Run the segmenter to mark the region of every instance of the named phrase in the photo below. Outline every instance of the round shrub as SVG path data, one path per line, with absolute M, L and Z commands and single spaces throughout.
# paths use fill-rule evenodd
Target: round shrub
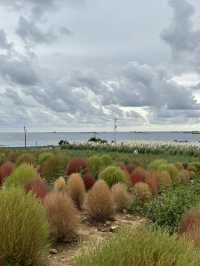
M 60 192 L 62 192 L 66 190 L 66 183 L 64 177 L 59 177 L 54 183 L 54 190 Z
M 130 195 L 127 190 L 127 186 L 125 184 L 121 183 L 116 183 L 118 184 L 113 185 L 111 190 L 112 192 L 113 199 L 114 201 L 115 209 L 120 212 L 129 207 L 130 202 L 131 198 Z
M 148 165 L 148 169 L 151 170 L 160 170 L 160 166 L 161 168 L 164 164 L 165 165 L 169 163 L 165 160 L 163 159 L 157 159 L 153 161 Z
M 106 167 L 112 164 L 112 159 L 110 155 L 106 154 L 105 154 L 100 157 L 104 167 Z
M 12 162 L 8 161 L 4 162 L 0 167 L 0 185 L 2 185 L 6 177 L 8 177 L 13 172 L 14 168 L 14 164 Z
M 55 179 L 63 175 L 64 174 L 64 170 L 66 163 L 66 162 L 68 159 L 67 157 L 60 155 L 53 155 L 43 162 L 40 167 L 40 172 L 41 176 L 45 178 L 50 182 L 54 182 Z
M 135 184 L 134 189 L 135 192 L 137 197 L 141 200 L 145 202 L 146 201 L 150 200 L 152 197 L 152 195 L 149 185 L 143 182 L 139 182 Z
M 146 182 L 149 186 L 153 195 L 157 195 L 159 193 L 160 189 L 160 185 L 158 179 L 156 175 L 156 173 L 152 172 L 148 172 L 145 179 L 145 184 Z
M 144 181 L 146 176 L 146 172 L 143 168 L 139 167 L 138 167 L 131 173 L 130 178 L 131 184 L 134 185 L 139 182 L 143 182 Z
M 37 180 L 32 181 L 26 184 L 25 187 L 25 191 L 27 192 L 31 192 L 38 198 L 42 200 L 44 199 L 48 192 L 48 186 L 45 181 L 41 179 L 37 179 Z
M 83 174 L 87 172 L 87 168 L 88 166 L 86 161 L 78 158 L 71 160 L 68 164 L 66 169 L 67 175 L 70 175 L 74 173 L 79 173 Z
M 22 164 L 16 168 L 11 175 L 7 177 L 4 183 L 4 186 L 7 187 L 15 186 L 15 187 L 19 186 L 23 187 L 28 183 L 35 180 L 40 179 L 36 170 L 32 165 L 26 164 Z
M 29 153 L 25 153 L 23 154 L 22 154 L 17 157 L 16 164 L 18 166 L 24 163 L 35 165 L 36 161 L 36 160 L 33 154 Z
M 167 233 L 160 230 L 155 231 L 141 227 L 129 227 L 122 230 L 115 235 L 109 240 L 105 240 L 101 243 L 88 250 L 84 250 L 74 261 L 73 266 L 80 266 L 84 265 L 91 266 L 95 265 L 96 266 L 120 266 L 118 265 L 134 266 L 192 266 L 200 264 L 200 253 L 194 246 L 183 239 L 177 240 L 176 235 L 171 236 Z
M 89 156 L 88 162 L 88 166 L 90 171 L 94 177 L 97 177 L 100 172 L 104 166 L 101 157 L 95 155 L 90 157 Z
M 34 265 L 42 265 L 43 259 L 47 260 L 48 242 L 48 238 L 49 234 L 48 229 L 48 223 L 45 208 L 30 194 L 25 194 L 24 191 L 18 188 L 11 188 L 7 190 L 2 190 L 0 193 L 0 213 L 4 215 L 0 215 L 0 253 L 1 265 L 5 265 L 3 264 L 9 259 L 13 260 L 16 264 L 21 265 L 33 266 Z
M 179 172 L 176 167 L 172 164 L 165 164 L 167 165 L 162 165 L 159 170 L 162 171 L 167 171 L 169 174 L 173 183 L 176 184 L 180 183 L 181 181 L 179 177 Z
M 44 200 L 44 206 L 45 206 L 47 210 L 49 223 L 50 227 L 50 233 L 53 240 L 60 241 L 67 241 L 67 242 L 72 240 L 76 234 L 79 224 L 80 220 L 76 209 L 73 204 L 71 200 L 66 193 L 56 192 L 52 192 L 48 193 Z
M 179 171 L 179 178 L 181 182 L 182 183 L 186 184 L 190 182 L 190 175 L 189 171 L 188 171 L 184 169 L 183 169 Z
M 196 246 L 200 247 L 200 209 L 199 207 L 195 207 L 191 209 L 183 216 L 183 217 L 180 223 L 179 233 L 180 231 L 180 233 L 185 235 L 186 237 L 194 242 Z
M 102 180 L 98 180 L 94 185 L 90 191 L 88 192 L 87 203 L 87 210 L 89 215 L 92 220 L 99 222 L 103 222 L 112 218 L 114 213 L 114 205 L 112 195 L 110 190 L 106 182 Z
M 83 180 L 85 185 L 86 190 L 87 190 L 91 189 L 94 184 L 95 184 L 96 180 L 92 175 L 88 174 L 87 174 L 83 176 Z
M 40 152 L 38 159 L 38 163 L 41 164 L 50 158 L 54 156 L 53 153 L 49 152 L 42 152 L 41 154 Z
M 155 174 L 157 178 L 161 188 L 168 188 L 172 185 L 172 181 L 170 176 L 168 172 L 166 171 L 157 171 L 159 172 L 155 172 Z
M 122 182 L 126 182 L 127 181 L 127 177 L 125 173 L 118 167 L 113 166 L 109 166 L 106 168 L 100 173 L 99 178 L 100 179 L 104 180 L 110 187 L 115 184 L 118 183 Z
M 85 192 L 85 186 L 82 177 L 78 173 L 70 175 L 70 176 L 67 181 L 67 190 L 68 194 L 71 198 L 73 201 L 75 205 L 78 209 L 82 209 L 83 204 L 84 202 L 86 190 Z

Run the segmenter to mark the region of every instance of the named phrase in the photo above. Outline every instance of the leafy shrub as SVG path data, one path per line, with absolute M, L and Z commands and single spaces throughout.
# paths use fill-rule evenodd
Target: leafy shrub
M 83 176 L 83 180 L 85 185 L 86 190 L 88 190 L 95 184 L 96 180 L 92 175 L 88 174 L 87 174 Z
M 2 185 L 6 177 L 7 177 L 13 172 L 14 168 L 14 164 L 12 162 L 8 161 L 4 162 L 0 167 L 0 185 Z
M 8 176 L 4 183 L 4 186 L 7 187 L 15 186 L 15 187 L 19 186 L 23 187 L 28 183 L 32 181 L 36 180 L 40 178 L 36 170 L 32 165 L 26 164 L 22 164 L 16 168 L 10 176 Z
M 159 170 L 163 171 L 167 171 L 169 174 L 173 183 L 176 184 L 180 183 L 181 181 L 179 177 L 179 172 L 176 167 L 172 164 L 165 164 L 167 165 L 162 165 Z
M 67 191 L 69 195 L 73 201 L 75 205 L 78 209 L 82 209 L 83 203 L 84 203 L 85 195 L 85 186 L 82 177 L 81 178 L 80 174 L 73 174 L 68 178 L 67 185 Z
M 49 152 L 42 152 L 41 154 L 40 152 L 38 159 L 38 163 L 41 164 L 50 158 L 54 156 L 53 153 Z
M 132 185 L 134 185 L 139 182 L 143 182 L 144 181 L 146 176 L 146 172 L 143 168 L 139 167 L 138 167 L 131 173 L 130 178 Z
M 184 185 L 180 185 L 176 187 L 173 187 L 167 191 L 167 192 L 156 198 L 146 205 L 143 210 L 145 215 L 150 219 L 158 226 L 163 227 L 171 233 L 176 232 L 178 229 L 181 219 L 185 212 L 197 203 L 200 199 L 200 183 L 195 183 L 187 186 Z
M 105 181 L 101 180 L 98 180 L 94 185 L 90 191 L 88 192 L 87 205 L 87 210 L 90 217 L 94 220 L 98 222 L 103 222 L 113 217 L 114 211 L 114 207 L 112 195 L 110 190 L 108 186 Z
M 145 202 L 150 200 L 152 197 L 152 195 L 149 185 L 143 182 L 139 182 L 135 184 L 134 189 L 135 192 L 137 197 L 141 200 Z
M 0 255 L 1 265 L 4 265 L 5 261 L 12 260 L 17 263 L 15 264 L 22 265 L 41 265 L 42 258 L 44 255 L 46 260 L 46 258 L 48 247 L 48 223 L 45 208 L 30 194 L 25 194 L 22 189 L 16 188 L 9 188 L 11 189 L 1 191 L 0 194 L 1 201 L 0 202 L 0 213 L 4 215 L 0 215 Z
M 190 182 L 190 175 L 189 171 L 188 171 L 184 169 L 183 169 L 179 171 L 179 178 L 181 182 L 182 183 L 186 184 Z
M 60 192 L 61 192 L 65 191 L 66 187 L 66 183 L 64 177 L 59 177 L 54 183 L 54 190 Z
M 156 170 L 154 171 L 158 170 L 162 170 L 159 168 L 163 166 L 163 165 L 167 165 L 168 163 L 166 160 L 162 159 L 157 159 L 153 161 L 148 165 L 148 169 L 151 170 Z
M 122 183 L 118 183 L 114 185 L 113 185 L 111 190 L 114 202 L 115 208 L 116 210 L 121 212 L 122 211 L 128 208 L 130 203 L 130 194 L 128 193 L 126 185 Z
M 67 175 L 70 175 L 74 173 L 79 173 L 83 174 L 87 172 L 87 168 L 88 166 L 86 161 L 78 158 L 71 160 L 68 164 L 66 169 Z
M 94 155 L 95 156 L 91 156 L 88 160 L 88 165 L 91 172 L 94 177 L 97 177 L 101 170 L 102 170 L 103 166 L 103 162 L 101 158 L 101 157 Z
M 18 166 L 25 163 L 28 164 L 35 165 L 36 161 L 35 156 L 34 158 L 33 154 L 29 153 L 25 153 L 23 154 L 22 154 L 17 157 L 16 164 Z
M 42 163 L 40 168 L 40 172 L 41 176 L 46 178 L 49 182 L 52 182 L 57 178 L 63 175 L 64 174 L 64 170 L 66 163 L 66 162 L 68 159 L 69 158 L 62 155 L 53 155 Z
M 26 184 L 25 187 L 25 191 L 27 192 L 31 192 L 38 198 L 42 200 L 44 199 L 48 192 L 48 186 L 45 181 L 41 179 L 37 179 L 37 180 L 32 181 Z
M 45 197 L 44 202 L 44 206 L 46 207 L 48 215 L 48 218 L 50 226 L 50 232 L 53 239 L 57 241 L 71 241 L 76 233 L 79 223 L 79 217 L 75 208 L 71 200 L 66 193 L 56 192 L 51 192 Z
M 155 172 L 148 172 L 145 179 L 145 183 L 147 183 L 148 184 L 153 195 L 157 195 L 159 193 L 160 189 L 160 185 L 157 177 Z
M 198 207 L 193 208 L 191 209 L 182 217 L 180 225 L 179 230 L 180 233 L 185 235 L 188 238 L 194 242 L 196 246 L 200 247 L 200 208 Z
M 189 266 L 199 265 L 200 261 L 200 254 L 198 250 L 194 248 L 194 246 L 183 239 L 177 240 L 175 236 L 169 236 L 169 234 L 160 230 L 155 231 L 142 227 L 136 228 L 128 228 L 124 229 L 115 235 L 109 240 L 103 242 L 95 246 L 89 250 L 84 250 L 74 261 L 73 266 L 103 266 L 116 266 L 120 265 L 133 266 Z
M 166 171 L 157 171 L 159 172 L 155 172 L 155 175 L 159 183 L 161 188 L 165 189 L 166 188 L 170 188 L 168 187 L 172 186 L 172 181 L 170 176 L 168 172 Z
M 99 178 L 100 179 L 104 180 L 110 187 L 115 184 L 118 183 L 122 182 L 126 182 L 127 181 L 127 177 L 125 173 L 118 167 L 113 166 L 109 166 L 106 168 L 100 173 Z
M 110 155 L 106 154 L 105 154 L 100 157 L 104 167 L 106 167 L 112 164 L 112 159 Z

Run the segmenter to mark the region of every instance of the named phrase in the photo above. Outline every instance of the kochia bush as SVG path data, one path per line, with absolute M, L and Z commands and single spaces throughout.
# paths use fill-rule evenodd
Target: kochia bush
M 32 165 L 28 164 L 22 164 L 16 168 L 10 176 L 8 176 L 4 183 L 4 186 L 7 187 L 15 186 L 15 187 L 19 186 L 24 187 L 27 183 L 31 182 L 40 178 L 38 175 L 37 171 Z
M 0 215 L 0 265 L 4 265 L 7 260 L 9 259 L 13 261 L 19 265 L 42 265 L 43 260 L 47 260 L 47 253 L 49 244 L 48 241 L 49 234 L 47 217 L 46 212 L 43 206 L 30 194 L 25 194 L 23 190 L 19 188 L 13 188 L 6 190 L 2 190 L 0 193 L 0 213 L 3 215 Z
M 109 166 L 106 168 L 100 173 L 99 178 L 100 179 L 104 180 L 110 187 L 115 184 L 123 182 L 122 183 L 127 181 L 127 176 L 123 170 L 122 170 L 118 167 L 113 166 Z
M 74 173 L 79 173 L 83 174 L 87 172 L 87 168 L 88 166 L 86 161 L 78 158 L 74 158 L 76 159 L 71 160 L 68 164 L 66 169 L 67 175 L 70 175 Z
M 6 177 L 8 177 L 13 172 L 14 168 L 14 164 L 12 162 L 8 161 L 4 162 L 0 167 L 0 185 L 2 185 Z

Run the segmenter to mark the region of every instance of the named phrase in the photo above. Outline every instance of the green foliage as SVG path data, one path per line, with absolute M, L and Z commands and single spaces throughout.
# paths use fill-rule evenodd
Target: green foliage
M 182 217 L 186 211 L 192 207 L 200 201 L 200 184 L 198 181 L 197 183 L 188 185 L 189 186 L 181 185 L 171 188 L 171 189 L 149 203 L 145 204 L 143 209 L 141 210 L 145 216 L 146 216 L 154 222 L 156 226 L 164 227 L 166 229 L 171 233 L 173 233 L 177 231 Z
M 23 187 L 28 183 L 35 180 L 39 179 L 39 177 L 37 171 L 32 165 L 26 164 L 22 164 L 16 168 L 12 174 L 8 177 L 7 177 L 5 182 L 4 185 L 7 188 L 12 186 L 16 187 L 19 186 Z
M 33 164 L 34 165 L 36 161 L 36 159 L 34 155 L 30 153 L 25 153 L 23 154 L 22 154 L 17 157 L 16 164 L 18 166 L 24 163 L 31 164 Z
M 167 161 L 163 159 L 158 159 L 153 161 L 148 165 L 148 169 L 151 170 L 160 170 L 160 168 L 162 165 L 166 165 L 167 163 Z
M 68 160 L 68 156 L 64 155 L 66 154 L 59 153 L 50 157 L 41 164 L 40 173 L 42 177 L 46 178 L 48 182 L 53 182 L 59 177 L 64 175 L 64 170 L 67 164 Z
M 38 163 L 40 164 L 44 162 L 48 159 L 52 157 L 53 157 L 53 153 L 49 152 L 42 152 L 44 153 L 40 153 L 38 159 Z
M 104 167 L 106 167 L 112 164 L 112 159 L 110 155 L 106 154 L 105 154 L 101 156 L 101 159 L 103 163 Z
M 117 183 L 126 182 L 127 178 L 126 174 L 118 167 L 113 166 L 109 166 L 106 168 L 100 173 L 99 178 L 99 179 L 103 179 L 110 187 L 115 184 Z
M 2 190 L 0 193 L 0 213 L 3 215 L 0 215 L 0 263 L 2 265 L 12 266 L 17 265 L 36 266 L 42 265 L 43 259 L 47 259 L 46 257 L 49 245 L 48 240 L 49 233 L 48 232 L 48 224 L 46 212 L 44 208 L 35 198 L 31 193 L 25 194 L 23 190 L 19 188 L 11 188 L 6 190 Z
M 103 168 L 104 164 L 103 165 L 103 161 L 100 156 L 95 155 L 90 157 L 89 156 L 88 162 L 89 168 L 91 172 L 91 174 L 95 177 L 97 177 L 100 172 Z
M 133 229 L 129 228 L 124 229 L 111 239 L 100 244 L 91 249 L 83 251 L 81 255 L 74 260 L 73 266 L 111 266 L 120 266 L 124 265 L 129 266 L 191 266 L 199 265 L 200 261 L 200 253 L 194 246 L 183 239 L 177 240 L 176 235 L 170 237 L 168 233 L 159 230 L 155 231 L 141 227 Z

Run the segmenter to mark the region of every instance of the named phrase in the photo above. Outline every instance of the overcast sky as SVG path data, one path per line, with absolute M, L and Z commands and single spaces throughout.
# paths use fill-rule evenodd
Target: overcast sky
M 119 130 L 200 130 L 200 7 L 199 0 L 123 0 L 0 0 L 0 131 L 21 130 L 25 124 L 30 130 L 39 131 L 51 130 L 62 131 L 75 131 L 112 130 L 114 117 L 118 119 Z

